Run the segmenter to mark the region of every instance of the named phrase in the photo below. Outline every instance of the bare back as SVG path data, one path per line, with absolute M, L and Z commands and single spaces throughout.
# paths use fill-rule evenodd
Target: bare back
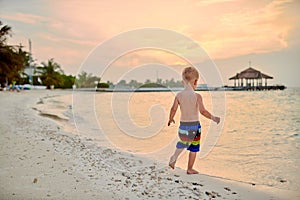
M 199 111 L 197 101 L 197 97 L 193 89 L 187 87 L 182 91 L 177 94 L 176 97 L 178 101 L 180 108 L 181 112 L 181 116 L 180 121 L 185 122 L 198 121 L 199 119 Z

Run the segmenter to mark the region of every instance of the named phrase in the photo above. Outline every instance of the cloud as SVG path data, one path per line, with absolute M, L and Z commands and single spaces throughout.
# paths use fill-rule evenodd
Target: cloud
M 47 21 L 49 20 L 45 17 L 37 15 L 25 13 L 17 12 L 18 13 L 9 14 L 5 14 L 1 16 L 5 19 L 14 21 L 24 23 L 31 24 L 35 24 Z
M 95 46 L 97 43 L 97 41 L 95 41 L 87 39 L 81 40 L 83 39 L 77 39 L 68 37 L 59 36 L 52 34 L 44 32 L 39 32 L 41 33 L 37 33 L 37 37 L 38 36 L 42 39 L 46 40 L 50 42 L 54 42 L 64 44 L 68 43 L 71 44 L 89 46 Z
M 226 13 L 220 16 L 219 21 L 215 28 L 210 30 L 195 39 L 207 49 L 214 58 L 225 58 L 254 53 L 259 53 L 276 51 L 288 47 L 287 41 L 289 36 L 290 31 L 293 27 L 293 24 L 288 23 L 289 17 L 287 16 L 287 7 L 290 6 L 290 1 L 272 1 L 272 2 L 260 8 L 255 9 L 247 7 L 234 12 Z
M 198 6 L 207 5 L 213 4 L 224 3 L 233 2 L 237 0 L 199 0 L 197 3 Z
M 149 63 L 157 63 L 165 65 L 172 65 L 176 64 L 183 63 L 187 64 L 187 62 L 173 53 L 158 49 L 140 49 L 142 50 L 137 50 L 132 52 L 128 52 L 128 53 L 118 58 L 113 64 L 117 66 L 126 67 L 134 67 L 139 65 L 143 65 Z
M 241 0 L 197 0 L 175 1 L 171 2 L 155 0 L 150 2 L 141 0 L 130 3 L 123 1 L 86 1 L 75 0 L 71 1 L 51 1 L 51 3 L 39 3 L 41 12 L 26 7 L 26 11 L 19 9 L 7 11 L 0 16 L 6 19 L 24 24 L 15 23 L 13 30 L 17 30 L 18 34 L 32 39 L 36 56 L 43 58 L 57 57 L 62 64 L 69 68 L 80 65 L 84 56 L 98 44 L 122 32 L 144 27 L 158 27 L 175 31 L 183 34 L 194 40 L 207 51 L 207 53 L 215 59 L 222 58 L 227 58 L 254 53 L 271 52 L 286 48 L 291 45 L 291 32 L 293 32 L 293 38 L 299 40 L 295 27 L 299 27 L 299 16 L 296 11 L 300 1 L 284 0 L 275 0 L 265 1 L 255 0 L 251 1 Z M 187 52 L 192 52 L 195 44 L 188 45 L 175 41 L 169 44 Z M 160 55 L 152 52 L 152 55 L 170 65 L 179 61 L 167 55 Z M 154 58 L 144 52 L 144 53 L 131 62 L 146 62 Z M 12 8 L 14 3 L 9 1 Z M 170 42 L 164 39 L 163 43 Z M 292 14 L 291 9 L 295 10 Z
M 86 37 L 101 40 L 107 39 L 121 32 L 136 28 L 154 26 L 177 31 L 192 38 L 207 50 L 209 54 L 215 58 L 222 58 L 231 57 L 253 53 L 275 51 L 285 48 L 289 45 L 287 42 L 290 30 L 293 28 L 293 24 L 287 23 L 289 18 L 288 5 L 294 1 L 288 0 L 276 0 L 268 2 L 260 1 L 217 0 L 216 0 L 204 0 L 200 1 L 174 1 L 172 5 L 155 1 L 150 5 L 145 1 L 139 1 L 129 5 L 122 2 L 113 1 L 111 2 L 102 2 L 92 1 L 84 5 L 78 1 L 71 5 L 69 3 L 58 1 L 53 4 L 53 9 L 57 10 L 57 6 L 68 12 L 57 12 L 57 18 L 61 19 L 65 22 L 64 31 L 69 35 L 78 39 Z M 56 24 L 55 27 L 61 27 L 61 24 Z M 153 5 L 161 5 L 158 7 Z

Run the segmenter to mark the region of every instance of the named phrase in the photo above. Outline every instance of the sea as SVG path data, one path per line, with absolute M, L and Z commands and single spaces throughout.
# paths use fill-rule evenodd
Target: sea
M 201 145 L 201 150 L 196 159 L 195 168 L 202 174 L 225 179 L 288 190 L 297 191 L 300 187 L 300 88 L 288 88 L 284 90 L 262 91 L 201 91 L 203 102 L 207 110 L 213 114 L 221 117 L 221 123 L 217 124 L 202 116 L 200 118 L 202 128 Z M 70 121 L 63 120 L 65 130 L 75 135 L 86 138 L 96 145 L 102 146 L 159 162 L 163 166 L 167 166 L 170 157 L 174 151 L 178 140 L 177 131 L 180 119 L 180 109 L 178 109 L 175 118 L 175 124 L 167 126 L 169 114 L 176 92 L 171 91 L 167 92 L 87 92 L 77 91 L 70 94 L 44 99 L 46 109 L 62 113 Z M 188 152 L 184 151 L 177 161 L 176 166 L 186 170 Z

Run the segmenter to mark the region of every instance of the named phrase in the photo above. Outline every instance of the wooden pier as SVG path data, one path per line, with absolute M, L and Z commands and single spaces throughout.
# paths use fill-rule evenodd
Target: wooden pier
M 228 86 L 224 86 L 224 90 L 227 91 L 254 91 L 271 90 L 282 90 L 286 89 L 286 86 L 282 85 L 275 85 L 273 86 L 254 86 L 240 87 Z

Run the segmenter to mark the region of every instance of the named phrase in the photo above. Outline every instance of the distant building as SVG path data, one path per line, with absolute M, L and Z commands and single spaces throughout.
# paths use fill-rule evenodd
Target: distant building
M 33 78 L 35 77 L 39 79 L 39 76 L 41 76 L 41 74 L 37 72 L 36 71 L 34 67 L 25 67 L 22 73 L 21 72 L 21 77 L 25 79 L 26 78 L 30 79 L 29 80 L 29 83 L 32 84 L 33 84 Z
M 272 79 L 274 78 L 261 72 L 251 67 L 249 67 L 249 68 L 241 72 L 230 78 L 228 79 L 230 80 L 234 80 L 234 87 L 263 87 L 263 79 L 264 81 L 264 87 L 267 87 L 267 81 L 268 79 Z

